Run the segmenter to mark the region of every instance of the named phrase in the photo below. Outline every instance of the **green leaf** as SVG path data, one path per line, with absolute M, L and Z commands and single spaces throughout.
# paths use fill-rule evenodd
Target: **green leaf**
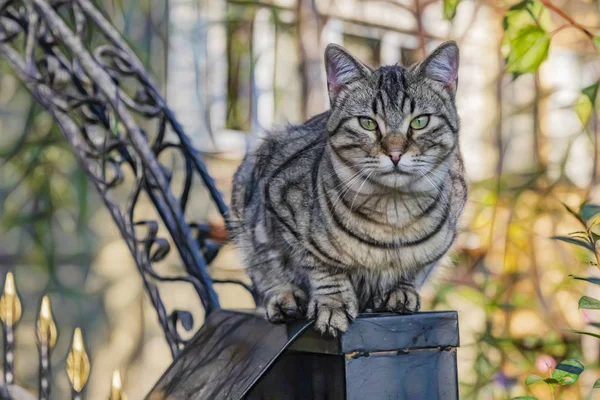
M 444 19 L 448 20 L 452 20 L 455 17 L 456 13 L 457 7 L 461 0 L 444 0 L 443 5 L 443 13 Z
M 550 36 L 540 27 L 536 25 L 530 25 L 521 29 L 510 42 L 511 47 L 508 55 L 507 68 L 508 72 L 519 72 L 521 73 L 534 72 L 538 69 L 542 62 L 546 60 L 550 44 Z
M 593 40 L 599 54 L 600 54 L 600 37 L 596 36 L 594 36 Z
M 587 125 L 589 119 L 592 114 L 596 100 L 599 87 L 600 83 L 596 82 L 596 83 L 587 87 L 582 90 L 582 93 L 577 100 L 575 104 L 575 110 L 579 118 L 583 125 Z
M 581 309 L 600 309 L 600 300 L 587 296 L 582 296 L 579 301 L 578 304 L 578 308 Z
M 528 386 L 537 383 L 545 381 L 543 380 L 545 379 L 535 374 L 531 374 L 527 376 L 525 380 L 525 384 Z
M 554 378 L 546 378 L 542 380 L 549 385 L 556 385 L 561 383 L 556 379 Z
M 596 83 L 587 87 L 583 89 L 582 88 L 582 93 L 588 97 L 592 103 L 593 104 L 595 104 L 596 99 L 598 91 L 599 84 L 597 81 Z
M 589 221 L 597 215 L 600 214 L 600 205 L 586 203 L 581 206 L 580 213 L 583 218 L 585 221 Z M 597 87 L 596 90 L 598 89 Z
M 574 237 L 558 236 L 554 236 L 550 238 L 556 240 L 557 240 L 577 245 L 578 246 L 583 247 L 591 251 L 594 251 L 594 247 L 588 242 L 581 239 L 573 238 Z
M 517 396 L 519 397 L 515 397 L 511 400 L 539 400 L 535 397 L 531 396 Z
M 590 332 L 578 330 L 571 330 L 571 332 L 578 334 L 590 336 L 595 337 L 599 339 L 600 339 L 600 334 L 598 334 Z
M 523 10 L 529 6 L 533 5 L 533 0 L 523 0 L 509 8 L 509 11 Z
M 593 386 L 593 388 L 600 388 L 600 378 L 596 380 Z
M 584 370 L 584 365 L 580 361 L 573 359 L 567 359 L 562 362 L 553 370 L 552 374 L 552 378 L 556 379 L 560 385 L 570 385 L 574 383 L 578 380 L 579 376 Z
M 585 277 L 570 275 L 573 278 L 577 280 L 581 280 L 586 281 L 593 284 L 600 285 L 600 278 L 590 277 Z
M 563 207 L 565 207 L 566 210 L 577 219 L 585 226 L 585 222 L 581 215 L 577 212 L 564 203 L 562 203 Z
M 575 102 L 574 109 L 579 119 L 583 126 L 586 126 L 592 114 L 593 110 L 593 105 L 588 96 L 582 93 Z
M 514 5 L 504 14 L 503 23 L 503 28 L 505 32 L 505 39 L 512 40 L 520 29 L 530 25 L 540 26 L 546 30 L 550 30 L 550 17 L 548 12 L 544 6 L 539 2 L 528 0 L 524 0 Z

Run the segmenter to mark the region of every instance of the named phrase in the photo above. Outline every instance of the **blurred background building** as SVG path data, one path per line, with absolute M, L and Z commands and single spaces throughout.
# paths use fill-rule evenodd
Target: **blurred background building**
M 452 22 L 444 20 L 442 0 L 100 0 L 96 1 L 132 45 L 157 82 L 227 198 L 232 174 L 243 156 L 271 127 L 300 122 L 328 108 L 322 52 L 327 43 L 339 43 L 369 65 L 414 63 L 446 39 L 457 40 L 461 53 L 457 101 L 462 122 L 461 145 L 472 190 L 457 246 L 426 290 L 424 309 L 457 309 L 460 317 L 462 346 L 459 352 L 461 399 L 503 399 L 525 393 L 523 378 L 535 369 L 540 354 L 560 359 L 569 356 L 582 358 L 588 367 L 579 384 L 563 392 L 564 400 L 586 397 L 599 371 L 600 352 L 596 339 L 580 337 L 569 330 L 581 328 L 590 317 L 577 310 L 577 299 L 588 287 L 570 279 L 569 274 L 595 273 L 583 255 L 548 238 L 577 229 L 560 202 L 576 205 L 586 198 L 598 201 L 598 136 L 596 119 L 584 130 L 573 108 L 581 90 L 599 79 L 598 55 L 584 35 L 574 29 L 560 29 L 554 35 L 549 58 L 538 72 L 516 77 L 505 72 L 502 19 L 509 2 L 490 0 L 462 0 Z M 112 370 L 123 368 L 125 388 L 131 399 L 142 399 L 170 362 L 170 354 L 142 288 L 136 267 L 107 214 L 52 120 L 31 97 L 4 62 L 0 63 L 0 272 L 14 271 L 26 312 L 20 328 L 17 373 L 25 385 L 34 385 L 37 369 L 34 328 L 35 315 L 42 293 L 49 293 L 61 333 L 55 355 L 66 354 L 73 326 L 83 327 L 93 364 L 88 393 L 90 399 L 106 398 Z M 599 26 L 600 6 L 596 0 L 556 0 L 556 4 L 589 30 Z M 213 263 L 211 273 L 219 277 L 239 277 L 244 273 L 234 251 L 228 249 Z M 224 308 L 253 308 L 251 296 L 230 284 L 218 288 Z M 165 296 L 168 307 L 200 308 L 192 289 L 172 285 Z M 222 225 L 217 212 L 208 206 L 206 193 L 197 192 L 189 216 Z M 63 398 L 68 389 L 63 358 L 55 357 L 56 398 Z M 173 255 L 160 266 L 167 272 L 181 268 Z M 555 15 L 547 15 L 548 23 L 558 29 L 565 22 Z M 160 161 L 178 165 L 167 153 Z

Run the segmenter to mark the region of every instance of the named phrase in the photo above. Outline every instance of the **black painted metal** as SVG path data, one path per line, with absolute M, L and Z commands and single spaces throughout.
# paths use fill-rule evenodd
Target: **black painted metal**
M 361 314 L 348 331 L 338 339 L 321 337 L 312 330 L 308 322 L 300 321 L 287 326 L 270 324 L 261 317 L 254 314 L 226 311 L 219 311 L 212 314 L 201 329 L 160 380 L 148 397 L 154 399 L 334 399 L 457 400 L 458 396 L 456 364 L 456 350 L 459 345 L 457 312 L 434 312 L 411 315 L 377 314 Z
M 443 312 L 424 312 L 411 315 L 379 314 L 363 314 L 355 320 L 350 330 L 336 340 L 326 340 L 316 332 L 312 330 L 305 333 L 290 348 L 294 350 L 328 354 L 347 354 L 355 352 L 370 351 L 389 351 L 407 348 L 459 347 L 458 320 L 456 312 L 452 311 Z M 296 325 L 292 325 L 293 330 Z
M 148 397 L 152 399 L 240 399 L 259 379 L 270 365 L 291 342 L 310 325 L 305 322 L 296 326 L 293 333 L 289 334 L 285 325 L 273 325 L 254 312 L 238 312 L 219 310 L 210 314 L 204 324 L 183 350 L 159 381 Z

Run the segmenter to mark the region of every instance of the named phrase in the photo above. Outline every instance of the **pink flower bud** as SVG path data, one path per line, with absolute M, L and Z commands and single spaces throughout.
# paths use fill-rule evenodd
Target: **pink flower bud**
M 541 373 L 546 373 L 550 372 L 556 367 L 557 363 L 555 359 L 552 356 L 543 354 L 537 357 L 536 362 L 537 363 L 535 363 L 537 371 Z

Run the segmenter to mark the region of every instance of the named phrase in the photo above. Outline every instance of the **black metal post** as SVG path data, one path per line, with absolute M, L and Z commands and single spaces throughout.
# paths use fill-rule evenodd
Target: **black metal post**
M 15 380 L 14 367 L 15 343 L 14 326 L 10 324 L 3 324 L 4 354 L 4 372 L 4 382 L 8 385 L 13 385 Z
M 308 322 L 300 321 L 287 326 L 270 324 L 259 315 L 227 311 L 219 311 L 210 315 L 204 325 L 159 381 L 148 397 L 154 399 L 183 398 L 192 400 L 211 399 L 286 399 L 340 400 L 345 399 L 458 400 L 458 387 L 456 353 L 459 342 L 457 313 L 453 311 L 420 313 L 412 315 L 364 314 L 357 318 L 346 333 L 337 338 L 322 337 L 313 330 Z
M 38 396 L 39 400 L 49 400 L 51 391 L 51 367 L 50 358 L 51 351 L 49 346 L 46 342 L 46 344 L 39 344 L 39 379 Z
M 38 398 L 41 400 L 50 400 L 52 378 L 51 369 L 51 354 L 57 338 L 57 329 L 53 317 L 49 297 L 44 295 L 41 304 L 37 324 L 37 341 L 39 356 L 39 367 Z
M 20 320 L 22 311 L 21 304 L 16 287 L 13 274 L 12 272 L 8 272 L 5 279 L 4 287 L 4 291 L 0 299 L 0 320 L 2 324 L 3 330 L 4 358 L 3 356 L 4 376 L 4 381 L 6 385 L 12 385 L 15 381 L 15 371 L 14 367 L 15 357 L 15 330 Z

